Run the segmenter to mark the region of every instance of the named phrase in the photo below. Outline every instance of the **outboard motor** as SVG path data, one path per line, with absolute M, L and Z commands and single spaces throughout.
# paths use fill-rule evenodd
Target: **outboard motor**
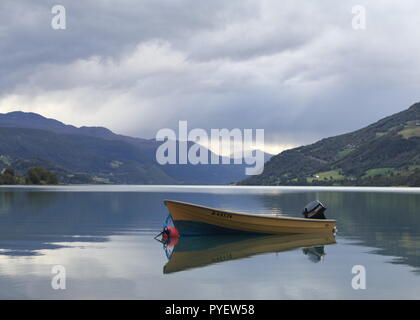
M 318 199 L 307 204 L 302 213 L 303 214 L 305 218 L 316 219 L 326 219 L 324 213 L 326 209 L 323 205 Z

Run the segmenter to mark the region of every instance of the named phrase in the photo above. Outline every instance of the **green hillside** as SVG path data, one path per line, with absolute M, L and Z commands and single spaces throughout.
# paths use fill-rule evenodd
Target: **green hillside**
M 373 124 L 359 130 L 350 133 L 324 139 L 312 144 L 285 151 L 273 157 L 265 165 L 264 172 L 260 175 L 251 177 L 238 183 L 244 185 L 369 185 L 386 186 L 397 185 L 420 186 L 420 102 L 406 110 L 383 119 Z
M 27 170 L 29 163 L 36 167 L 45 162 L 43 167 L 52 169 L 59 177 L 61 183 L 111 183 L 144 184 L 212 184 L 218 185 L 231 183 L 245 178 L 245 163 L 241 165 L 214 165 L 210 164 L 160 165 L 156 160 L 156 151 L 161 143 L 153 139 L 143 139 L 117 134 L 104 127 L 77 127 L 65 124 L 54 119 L 47 118 L 35 113 L 16 111 L 0 115 L 0 158 L 18 161 L 11 165 L 0 161 L 0 170 L 10 166 L 22 173 L 23 169 L 18 168 L 23 165 Z M 39 131 L 27 131 L 34 128 Z M 209 160 L 213 156 L 209 153 Z
M 120 141 L 111 141 L 93 137 L 71 134 L 59 134 L 43 130 L 33 129 L 0 127 L 0 168 L 13 167 L 19 172 L 24 170 L 33 165 L 36 160 L 47 163 L 46 167 L 56 172 L 69 172 L 68 178 L 74 175 L 87 174 L 92 177 L 93 182 L 110 183 L 142 183 L 146 184 L 161 183 L 177 183 L 174 179 L 170 177 L 161 169 L 148 161 L 147 157 L 139 149 L 128 143 Z

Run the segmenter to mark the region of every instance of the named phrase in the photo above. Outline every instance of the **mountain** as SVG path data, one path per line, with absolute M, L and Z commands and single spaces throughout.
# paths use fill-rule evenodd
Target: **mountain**
M 287 150 L 271 158 L 265 165 L 263 173 L 257 176 L 253 176 L 237 183 L 241 185 L 377 185 L 381 186 L 399 185 L 420 186 L 420 103 L 416 103 L 406 110 L 390 116 L 359 130 L 349 133 L 323 139 L 313 144 Z
M 161 143 L 153 139 L 142 139 L 117 134 L 104 127 L 77 127 L 65 124 L 54 119 L 49 119 L 35 113 L 27 113 L 18 111 L 0 115 L 0 169 L 10 166 L 16 166 L 17 171 L 21 173 L 31 165 L 41 163 L 57 173 L 61 178 L 61 182 L 76 183 L 83 182 L 145 184 L 225 184 L 245 178 L 245 165 L 194 165 L 190 164 L 182 165 L 161 165 L 157 163 L 155 158 L 156 150 Z
M 264 163 L 271 159 L 271 158 L 274 154 L 269 153 L 265 152 L 264 151 L 259 149 L 254 149 L 253 154 L 253 156 L 255 156 L 255 152 L 258 150 L 258 151 L 263 152 L 264 158 Z M 249 158 L 244 157 L 243 159 L 245 162 L 248 158 L 250 162 L 252 162 L 253 159 L 251 158 Z M 233 153 L 230 156 L 231 159 L 235 159 L 235 157 Z
M 0 153 L 4 159 L 10 159 L 14 162 L 18 159 L 31 159 L 30 163 L 37 159 L 41 159 L 48 162 L 61 169 L 73 173 L 83 173 L 91 175 L 98 182 L 129 183 L 175 183 L 176 181 L 150 162 L 140 149 L 122 141 L 109 141 L 104 139 L 74 134 L 59 134 L 45 130 L 22 128 L 8 128 L 0 127 Z
M 106 140 L 114 140 L 123 141 L 143 148 L 143 152 L 147 153 L 148 152 L 153 153 L 149 150 L 154 150 L 157 146 L 157 142 L 152 139 L 149 140 L 116 134 L 104 127 L 86 127 L 88 126 L 76 127 L 71 125 L 67 125 L 57 120 L 44 117 L 38 114 L 29 112 L 16 111 L 4 114 L 0 114 L 0 127 L 11 127 L 35 129 L 45 130 L 61 134 L 66 134 L 81 135 L 105 139 Z

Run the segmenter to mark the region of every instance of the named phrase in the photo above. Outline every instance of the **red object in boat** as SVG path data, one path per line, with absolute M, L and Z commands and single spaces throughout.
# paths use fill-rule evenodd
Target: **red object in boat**
M 166 241 L 165 244 L 166 247 L 171 248 L 175 247 L 175 246 L 178 242 L 179 238 L 177 237 L 171 237 L 173 238 L 168 238 L 170 239 Z
M 162 234 L 162 240 L 165 241 L 171 241 L 174 239 L 178 239 L 179 237 L 179 233 L 177 229 L 173 227 L 165 227 Z

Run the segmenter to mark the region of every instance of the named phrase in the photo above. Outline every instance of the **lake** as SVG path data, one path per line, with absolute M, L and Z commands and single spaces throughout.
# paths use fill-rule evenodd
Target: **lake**
M 55 187 L 0 187 L 0 299 L 420 299 L 420 189 L 394 188 L 212 187 L 159 186 L 59 186 Z M 163 203 L 165 199 L 179 200 L 219 208 L 256 213 L 301 216 L 302 207 L 317 198 L 327 206 L 326 217 L 337 220 L 338 234 L 317 237 L 293 235 L 285 236 L 231 236 L 181 237 L 178 243 L 166 248 L 154 238 L 160 231 L 168 213 Z M 65 270 L 65 289 L 54 289 L 52 283 L 56 274 L 52 272 L 55 265 Z M 353 289 L 354 277 L 361 277 L 360 268 L 365 271 L 366 288 Z

